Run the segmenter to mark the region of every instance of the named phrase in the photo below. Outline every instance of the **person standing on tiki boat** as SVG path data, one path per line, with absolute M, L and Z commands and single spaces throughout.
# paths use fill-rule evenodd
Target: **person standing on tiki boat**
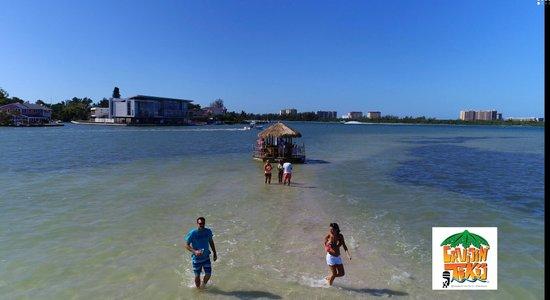
M 344 276 L 345 272 L 341 256 L 340 250 L 340 246 L 342 246 L 347 254 L 349 259 L 351 260 L 351 256 L 345 243 L 344 238 L 340 231 L 339 227 L 337 223 L 330 223 L 329 228 L 329 232 L 325 238 L 324 242 L 324 246 L 326 253 L 326 262 L 329 267 L 330 271 L 330 275 L 325 278 L 330 286 L 332 285 L 335 278 Z

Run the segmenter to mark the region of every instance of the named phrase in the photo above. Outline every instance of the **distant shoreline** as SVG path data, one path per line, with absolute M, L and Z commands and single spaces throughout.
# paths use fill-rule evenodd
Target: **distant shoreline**
M 7 127 L 22 128 L 41 127 L 59 127 L 64 126 L 66 125 L 61 122 L 57 123 L 49 124 L 41 124 L 23 125 L 0 125 L 0 127 Z
M 443 125 L 466 126 L 511 126 L 534 127 L 544 127 L 545 123 L 544 122 L 534 122 L 512 123 L 508 123 L 504 122 L 500 123 L 454 123 L 450 122 L 446 123 L 442 122 L 435 123 L 421 122 L 361 122 L 354 124 L 345 124 L 345 121 L 316 121 L 294 120 L 273 120 L 269 122 L 274 122 L 305 123 L 328 124 L 356 125 L 395 125 L 399 126 L 420 125 Z M 242 124 L 238 122 L 232 123 L 228 122 L 227 125 Z
M 338 124 L 351 126 L 372 125 L 410 126 L 422 125 L 431 126 L 429 125 L 444 126 L 461 126 L 465 127 L 470 126 L 488 126 L 511 127 L 545 127 L 545 122 L 524 122 L 508 123 L 504 122 L 500 123 L 459 123 L 447 122 L 449 123 L 441 122 L 434 123 L 422 122 L 362 122 L 346 124 L 345 121 L 317 121 L 295 120 L 273 120 L 268 123 L 280 122 L 297 123 L 331 124 Z M 143 124 L 121 124 L 117 123 L 93 122 L 83 121 L 79 121 L 61 122 L 53 124 L 49 124 L 26 126 L 5 125 L 0 127 L 22 127 L 26 128 L 33 127 L 55 127 L 64 126 L 64 123 L 69 123 L 77 125 L 109 126 L 134 126 L 138 127 L 143 126 L 163 127 L 170 126 L 201 126 L 210 125 L 214 126 L 225 125 L 249 124 L 245 122 L 234 122 L 228 121 L 221 124 L 195 124 L 175 125 Z
M 457 126 L 511 126 L 534 127 L 544 127 L 544 122 L 541 122 L 541 124 L 504 124 L 506 123 L 500 124 L 494 124 L 472 123 L 463 123 L 459 124 L 451 123 L 411 123 L 395 122 L 397 123 L 389 122 L 362 122 L 359 124 L 343 124 L 346 125 L 395 125 L 399 126 L 422 125 L 437 125 L 446 126 L 450 125 Z

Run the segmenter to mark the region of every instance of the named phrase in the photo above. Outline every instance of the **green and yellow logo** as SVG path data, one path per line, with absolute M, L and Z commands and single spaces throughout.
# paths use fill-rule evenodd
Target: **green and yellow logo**
M 490 246 L 486 239 L 476 234 L 472 233 L 467 230 L 454 234 L 446 238 L 441 244 L 443 255 L 444 270 L 451 272 L 451 282 L 454 281 L 461 283 L 466 281 L 473 282 L 477 281 L 486 282 L 488 269 L 487 260 Z

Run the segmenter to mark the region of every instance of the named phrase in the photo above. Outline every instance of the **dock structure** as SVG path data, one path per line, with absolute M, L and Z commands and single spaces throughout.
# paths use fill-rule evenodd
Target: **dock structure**
M 253 150 L 253 158 L 264 161 L 287 161 L 295 163 L 305 163 L 305 146 L 302 142 L 301 146 L 294 142 L 294 139 L 302 137 L 301 133 L 281 122 L 277 122 L 264 130 L 258 134 L 258 140 L 257 140 Z

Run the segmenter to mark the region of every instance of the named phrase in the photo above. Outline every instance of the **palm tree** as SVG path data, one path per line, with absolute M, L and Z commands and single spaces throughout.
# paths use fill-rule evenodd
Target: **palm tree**
M 458 233 L 450 236 L 443 241 L 440 246 L 449 245 L 452 247 L 457 247 L 455 246 L 461 245 L 465 248 L 469 248 L 471 244 L 472 245 L 480 250 L 482 244 L 489 247 L 489 243 L 482 237 L 476 234 L 471 233 L 467 230 L 463 231 L 465 232 Z

